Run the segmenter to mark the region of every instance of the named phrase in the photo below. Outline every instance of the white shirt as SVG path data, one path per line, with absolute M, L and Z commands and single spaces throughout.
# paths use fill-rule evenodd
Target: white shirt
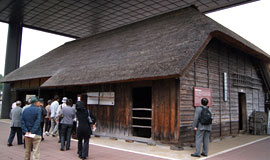
M 62 108 L 65 107 L 66 107 L 66 103 L 62 103 L 64 104 L 61 104 L 58 108 L 56 112 L 56 117 L 58 117 Z
M 59 105 L 58 101 L 54 101 L 51 105 L 50 107 L 51 113 L 50 117 L 52 118 L 56 117 L 56 113 L 59 106 Z
M 17 104 L 16 106 L 16 102 L 13 103 L 11 108 L 13 109 L 16 108 Z

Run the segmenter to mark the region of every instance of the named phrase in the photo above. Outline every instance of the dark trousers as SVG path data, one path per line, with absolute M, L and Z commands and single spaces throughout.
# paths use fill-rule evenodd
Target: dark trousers
M 61 142 L 62 130 L 62 124 L 60 123 L 60 119 L 59 121 L 58 128 L 59 142 Z
M 72 134 L 72 138 L 77 139 L 77 123 L 75 120 L 73 123 Z
M 66 149 L 69 149 L 70 148 L 70 144 L 72 129 L 73 125 L 71 124 L 61 124 L 61 149 L 64 149 L 65 147 L 65 140 L 66 142 Z
M 84 157 L 84 158 L 88 157 L 89 143 L 89 139 L 91 138 L 81 138 L 83 139 L 78 139 L 78 154 L 80 157 Z
M 44 122 L 42 122 L 40 123 L 41 131 L 41 136 L 43 140 L 43 132 L 44 126 Z
M 10 136 L 9 134 L 8 143 L 12 144 L 10 143 L 12 143 L 16 133 L 17 133 L 17 142 L 18 144 L 22 144 L 22 131 L 21 127 L 11 127 Z
M 49 132 L 50 131 L 51 123 L 51 122 L 49 118 L 45 118 L 45 131 Z

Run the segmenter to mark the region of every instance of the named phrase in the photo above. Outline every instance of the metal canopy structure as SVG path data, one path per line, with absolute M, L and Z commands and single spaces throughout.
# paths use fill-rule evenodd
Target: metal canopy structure
M 0 21 L 3 22 L 10 23 L 14 21 L 22 23 L 24 28 L 25 27 L 66 36 L 76 38 L 86 37 L 92 35 L 103 32 L 152 17 L 158 15 L 183 8 L 194 4 L 200 11 L 205 13 L 242 4 L 256 1 L 254 0 L 0 0 Z

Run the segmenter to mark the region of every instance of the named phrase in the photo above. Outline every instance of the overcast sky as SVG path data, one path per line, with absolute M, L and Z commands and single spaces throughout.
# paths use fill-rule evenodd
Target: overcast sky
M 208 14 L 208 16 L 230 29 L 251 42 L 266 52 L 270 54 L 270 22 L 269 18 L 270 12 L 270 0 L 260 0 L 262 1 L 255 2 L 224 10 L 223 10 Z M 37 58 L 55 48 L 65 43 L 65 42 L 73 40 L 73 39 L 66 37 L 51 34 L 30 29 L 24 28 L 23 31 L 22 43 L 21 54 L 21 66 L 22 66 Z M 0 22 L 0 74 L 4 75 L 4 68 L 6 49 L 6 44 L 8 28 L 8 25 Z

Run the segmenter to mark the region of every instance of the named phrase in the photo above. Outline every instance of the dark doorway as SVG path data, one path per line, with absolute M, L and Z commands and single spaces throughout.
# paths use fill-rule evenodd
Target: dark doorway
M 17 92 L 17 98 L 16 96 L 17 99 L 15 100 L 19 100 L 22 101 L 22 107 L 26 105 L 26 101 L 28 100 L 27 97 L 27 95 L 33 95 L 38 96 L 38 90 L 20 90 L 18 91 Z
M 141 137 L 146 138 L 151 138 L 151 131 L 152 111 L 152 88 L 150 87 L 145 87 L 141 88 L 134 88 L 132 91 L 133 100 L 132 117 L 132 132 L 133 136 Z
M 246 98 L 246 94 L 244 93 L 239 93 L 239 130 L 240 132 L 244 132 L 247 131 L 247 113 Z

